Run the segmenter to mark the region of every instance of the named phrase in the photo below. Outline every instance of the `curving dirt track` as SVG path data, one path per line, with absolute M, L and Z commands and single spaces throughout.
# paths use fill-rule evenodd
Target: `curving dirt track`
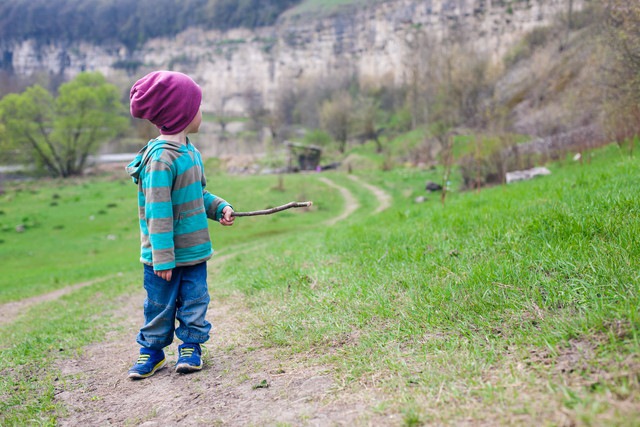
M 325 224 L 330 226 L 335 224 L 346 219 L 354 212 L 358 209 L 360 205 L 355 197 L 347 188 L 340 186 L 330 179 L 325 177 L 318 178 L 327 185 L 339 191 L 345 202 L 345 206 L 342 213 L 339 215 L 326 221 Z
M 362 180 L 362 179 L 355 175 L 347 175 L 353 181 L 364 187 L 372 193 L 376 197 L 378 204 L 376 208 L 373 213 L 376 214 L 381 212 L 387 209 L 391 206 L 392 199 L 390 195 L 380 188 Z

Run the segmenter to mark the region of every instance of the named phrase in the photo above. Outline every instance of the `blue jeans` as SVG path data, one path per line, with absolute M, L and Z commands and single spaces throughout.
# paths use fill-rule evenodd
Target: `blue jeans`
M 154 274 L 153 267 L 144 264 L 144 287 L 147 293 L 144 305 L 144 314 L 145 324 L 140 330 L 136 340 L 141 346 L 152 349 L 159 350 L 171 344 L 173 340 L 174 333 L 181 341 L 191 343 L 203 343 L 208 340 L 211 325 L 205 318 L 210 298 L 207 285 L 207 273 L 206 262 L 191 266 L 173 268 L 171 281 L 167 281 Z M 175 328 L 177 318 L 180 327 Z

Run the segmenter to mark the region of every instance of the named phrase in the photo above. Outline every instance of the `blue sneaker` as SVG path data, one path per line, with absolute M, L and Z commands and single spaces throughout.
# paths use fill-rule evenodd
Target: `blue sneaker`
M 201 370 L 202 369 L 201 348 L 199 344 L 195 343 L 184 343 L 178 346 L 178 352 L 179 356 L 175 368 L 175 372 L 183 374 Z
M 163 350 L 155 350 L 142 347 L 140 350 L 140 354 L 136 363 L 129 369 L 128 376 L 133 379 L 143 379 L 152 376 L 157 371 L 161 369 L 165 366 L 166 362 L 165 356 Z

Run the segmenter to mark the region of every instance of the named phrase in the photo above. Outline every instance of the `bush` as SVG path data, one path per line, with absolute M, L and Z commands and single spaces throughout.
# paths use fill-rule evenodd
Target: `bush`
M 327 133 L 319 129 L 315 129 L 308 132 L 304 135 L 303 142 L 308 145 L 316 145 L 321 147 L 325 147 L 329 146 L 332 142 L 331 136 Z
M 469 140 L 462 156 L 459 161 L 459 168 L 463 183 L 463 188 L 470 189 L 491 185 L 506 183 L 506 173 L 515 170 L 532 168 L 535 164 L 538 156 L 534 154 L 522 155 L 514 138 L 510 135 L 503 135 L 497 138 L 481 138 L 477 140 Z

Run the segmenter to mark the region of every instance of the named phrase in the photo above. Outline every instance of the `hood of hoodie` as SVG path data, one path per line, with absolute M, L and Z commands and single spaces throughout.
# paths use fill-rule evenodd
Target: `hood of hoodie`
M 183 145 L 177 142 L 163 140 L 161 139 L 153 139 L 148 142 L 146 146 L 141 149 L 131 163 L 126 166 L 126 171 L 132 178 L 134 183 L 137 183 L 141 172 L 149 161 L 155 152 L 163 149 L 167 149 L 176 151 L 180 151 Z

